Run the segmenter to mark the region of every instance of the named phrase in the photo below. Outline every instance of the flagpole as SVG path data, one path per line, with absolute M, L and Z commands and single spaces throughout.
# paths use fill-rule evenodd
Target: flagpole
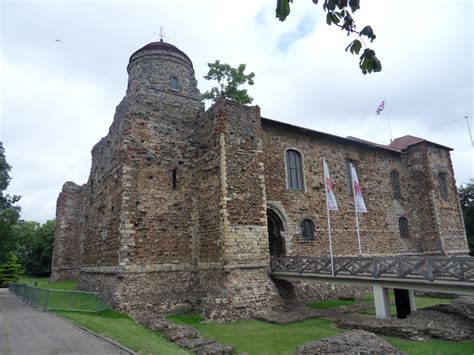
M 389 128 L 390 142 L 391 143 L 393 142 L 392 135 L 391 124 L 389 116 L 387 119 Z M 385 105 L 385 102 L 386 98 L 385 97 L 383 101 Z
M 356 209 L 355 214 L 356 225 L 357 237 L 358 242 L 359 256 L 363 255 L 362 254 L 361 245 L 360 234 L 358 218 L 357 207 L 354 208 Z M 355 204 L 355 200 L 354 198 L 354 202 Z
M 329 206 L 327 194 L 326 177 L 324 173 L 323 174 L 324 178 L 325 190 L 326 201 L 327 217 L 328 228 L 329 246 L 330 256 L 331 268 L 331 272 L 333 277 L 335 276 L 334 267 L 333 255 L 332 240 L 331 230 L 329 210 Z M 324 171 L 324 166 L 325 160 L 323 157 L 323 173 Z
M 358 242 L 359 256 L 363 255 L 362 254 L 361 244 L 360 235 L 359 225 L 357 208 L 354 182 L 353 171 L 355 171 L 355 168 L 354 168 L 352 163 L 350 163 L 351 169 L 351 180 L 353 196 L 354 200 L 355 216 L 356 225 L 357 237 Z
M 474 141 L 472 135 L 471 129 L 470 127 L 469 120 L 468 116 L 465 116 L 466 123 L 467 125 L 468 131 L 470 138 L 472 147 L 474 148 Z
M 392 132 L 391 127 L 390 118 L 387 119 L 389 128 L 390 139 L 390 143 L 394 142 L 393 141 L 392 136 Z

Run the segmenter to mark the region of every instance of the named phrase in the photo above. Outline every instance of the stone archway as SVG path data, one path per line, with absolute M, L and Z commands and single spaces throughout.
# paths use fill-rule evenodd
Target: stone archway
M 270 256 L 276 257 L 280 257 L 286 255 L 285 241 L 282 232 L 284 231 L 282 222 L 279 216 L 272 210 L 268 209 L 267 212 L 268 236 L 269 240 L 269 250 Z

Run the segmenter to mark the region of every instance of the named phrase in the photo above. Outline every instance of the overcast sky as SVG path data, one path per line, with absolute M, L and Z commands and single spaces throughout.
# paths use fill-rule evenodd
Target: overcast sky
M 187 53 L 193 62 L 199 89 L 203 92 L 211 86 L 202 78 L 207 71 L 207 63 L 219 59 L 234 66 L 243 63 L 256 74 L 255 85 L 249 91 L 265 117 L 341 136 L 354 136 L 384 144 L 389 144 L 388 119 L 395 137 L 411 134 L 454 148 L 452 156 L 458 186 L 474 177 L 473 152 L 464 116 L 473 117 L 473 0 L 419 0 L 415 1 L 361 0 L 361 8 L 355 16 L 358 27 L 371 24 L 378 38 L 370 45 L 382 62 L 383 72 L 364 76 L 358 68 L 358 58 L 343 51 L 351 39 L 333 26 L 327 26 L 321 4 L 314 6 L 310 0 L 297 0 L 288 19 L 281 24 L 274 16 L 276 0 L 204 1 L 157 0 L 149 1 L 0 1 L 1 20 L 0 89 L 0 140 L 4 142 L 7 160 L 12 167 L 9 192 L 21 195 L 22 219 L 42 221 L 55 217 L 56 198 L 65 180 L 85 184 L 89 174 L 92 146 L 107 133 L 117 105 L 125 94 L 127 79 L 126 68 L 130 54 L 150 42 L 157 40 L 160 26 L 164 27 L 168 41 Z M 379 117 L 375 113 L 376 107 L 385 97 L 385 110 Z

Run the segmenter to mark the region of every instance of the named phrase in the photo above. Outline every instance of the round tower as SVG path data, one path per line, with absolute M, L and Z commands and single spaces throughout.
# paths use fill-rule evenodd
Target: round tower
M 156 42 L 151 42 L 135 52 L 131 55 L 127 69 L 129 75 L 127 93 L 128 94 L 147 92 L 154 92 L 182 96 L 193 99 L 200 100 L 200 94 L 198 89 L 192 62 L 188 56 L 175 46 L 162 41 Z

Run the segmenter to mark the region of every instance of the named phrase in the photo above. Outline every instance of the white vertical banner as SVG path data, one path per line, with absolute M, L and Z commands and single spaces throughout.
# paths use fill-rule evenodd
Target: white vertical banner
M 355 216 L 357 236 L 358 246 L 359 252 L 359 256 L 362 255 L 362 251 L 361 244 L 359 224 L 358 217 L 358 213 L 366 213 L 367 211 L 362 195 L 361 190 L 360 184 L 358 179 L 356 170 L 353 164 L 349 162 L 350 166 L 351 176 L 355 210 Z
M 326 162 L 324 158 L 323 159 L 323 168 L 324 172 L 325 188 L 326 199 L 328 210 L 334 211 L 338 211 L 338 207 L 337 203 L 333 189 L 333 185 L 331 181 L 328 167 Z
M 364 200 L 362 196 L 361 189 L 356 170 L 353 164 L 351 163 L 350 162 L 351 173 L 352 183 L 356 212 L 362 213 L 366 213 L 367 211 L 366 206 Z
M 325 189 L 326 200 L 327 212 L 328 231 L 329 245 L 330 257 L 331 265 L 331 270 L 332 276 L 335 276 L 333 256 L 332 240 L 331 231 L 330 219 L 329 210 L 335 211 L 339 210 L 338 209 L 337 203 L 333 189 L 333 185 L 331 181 L 328 167 L 326 162 L 323 157 L 323 166 Z

